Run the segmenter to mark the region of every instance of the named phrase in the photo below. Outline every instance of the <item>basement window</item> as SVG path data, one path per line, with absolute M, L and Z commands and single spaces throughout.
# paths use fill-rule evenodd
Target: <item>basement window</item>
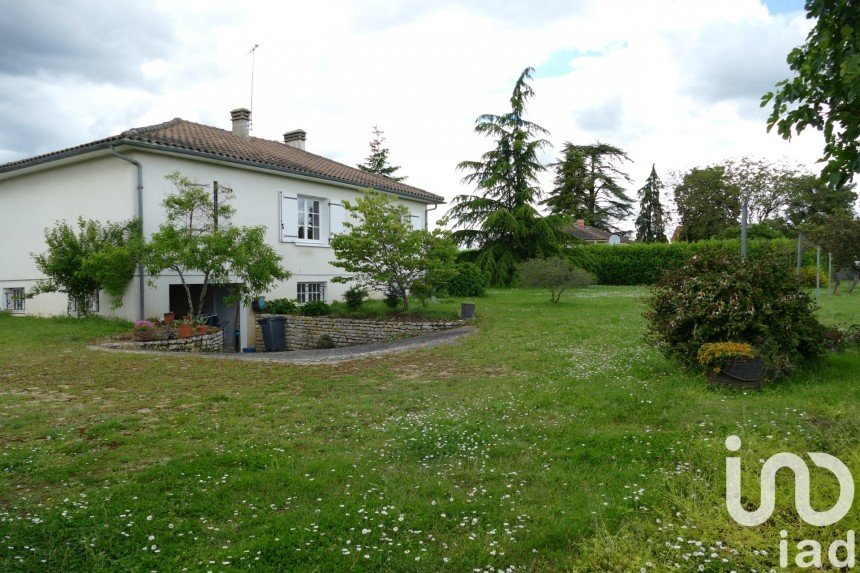
M 25 302 L 25 288 L 9 288 L 3 290 L 3 309 L 15 313 L 22 313 L 26 311 Z
M 94 292 L 90 300 L 90 304 L 89 313 L 99 313 L 100 311 L 99 292 Z M 77 313 L 78 309 L 77 302 L 73 299 L 69 297 L 69 309 L 71 313 Z
M 326 282 L 301 282 L 297 284 L 297 301 L 301 304 L 318 301 L 325 301 Z

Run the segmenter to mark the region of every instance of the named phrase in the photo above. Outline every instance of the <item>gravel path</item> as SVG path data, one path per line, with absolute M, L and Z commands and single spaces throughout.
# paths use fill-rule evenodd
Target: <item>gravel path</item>
M 330 364 L 360 359 L 376 355 L 437 346 L 452 343 L 455 339 L 475 331 L 474 327 L 466 326 L 459 328 L 431 333 L 424 335 L 384 342 L 331 349 L 303 350 L 280 352 L 252 353 L 195 353 L 116 349 L 111 349 L 99 346 L 87 346 L 92 350 L 136 354 L 176 356 L 190 356 L 207 358 L 289 363 L 306 365 L 319 364 Z

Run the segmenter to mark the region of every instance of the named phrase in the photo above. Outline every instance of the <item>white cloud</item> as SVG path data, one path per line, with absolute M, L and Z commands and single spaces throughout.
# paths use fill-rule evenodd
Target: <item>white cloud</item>
M 531 118 L 551 131 L 556 151 L 566 140 L 585 143 L 598 139 L 620 146 L 631 155 L 632 196 L 655 162 L 661 173 L 742 155 L 791 158 L 811 166 L 820 154 L 821 137 L 811 132 L 789 143 L 765 131 L 766 112 L 757 107 L 761 92 L 789 73 L 784 58 L 790 48 L 803 42 L 809 24 L 800 12 L 774 16 L 756 0 L 719 1 L 583 2 L 459 2 L 427 3 L 371 1 L 310 3 L 258 2 L 223 5 L 165 0 L 155 5 L 151 19 L 170 31 L 168 44 L 124 62 L 139 75 L 139 83 L 129 86 L 127 69 L 113 82 L 103 74 L 88 78 L 85 58 L 78 74 L 69 74 L 67 61 L 61 76 L 23 75 L 0 77 L 0 93 L 36 93 L 0 107 L 0 126 L 17 126 L 0 129 L 0 161 L 108 135 L 129 127 L 164 121 L 176 117 L 228 127 L 230 109 L 249 104 L 250 48 L 257 43 L 253 129 L 256 136 L 280 139 L 283 132 L 300 127 L 308 131 L 308 149 L 352 165 L 365 157 L 372 124 L 384 129 L 393 162 L 402 166 L 409 183 L 451 198 L 470 189 L 462 186 L 455 166 L 461 160 L 478 158 L 491 144 L 471 132 L 478 114 L 505 112 L 515 77 L 529 64 L 538 68 Z M 541 74 L 541 64 L 570 53 L 569 71 L 562 60 L 547 76 Z

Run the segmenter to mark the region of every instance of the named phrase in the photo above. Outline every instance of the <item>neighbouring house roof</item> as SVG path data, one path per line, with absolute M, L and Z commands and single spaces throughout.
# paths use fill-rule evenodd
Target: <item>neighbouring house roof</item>
M 375 189 L 432 203 L 444 203 L 444 198 L 430 192 L 340 163 L 281 142 L 254 137 L 246 139 L 227 130 L 176 118 L 164 123 L 127 130 L 117 135 L 69 148 L 0 165 L 0 174 L 71 156 L 107 148 L 112 145 L 127 145 L 195 155 L 252 166 L 273 169 L 293 174 Z
M 568 231 L 576 238 L 587 242 L 598 243 L 608 243 L 609 239 L 613 234 L 613 233 L 594 227 L 578 223 L 568 228 Z M 630 241 L 626 238 L 620 235 L 619 236 L 622 243 L 629 243 Z

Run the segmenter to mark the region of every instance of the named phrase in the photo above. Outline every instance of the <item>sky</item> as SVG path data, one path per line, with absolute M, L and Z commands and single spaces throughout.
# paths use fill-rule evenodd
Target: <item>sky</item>
M 417 2 L 404 0 L 214 2 L 210 0 L 103 1 L 75 0 L 28 2 L 0 0 L 0 163 L 79 144 L 176 117 L 229 129 L 231 108 L 251 106 L 251 75 L 253 62 L 253 135 L 280 141 L 284 132 L 299 128 L 307 131 L 307 150 L 352 165 L 365 160 L 374 124 L 384 131 L 391 158 L 412 185 L 450 198 L 471 191 L 456 168 L 459 161 L 477 159 L 493 144 L 472 130 L 479 114 L 507 112 L 513 83 L 525 67 L 535 67 L 529 118 L 549 130 L 552 147 L 544 151 L 543 162 L 554 162 L 563 144 L 602 141 L 621 147 L 629 154 L 630 196 L 635 196 L 654 164 L 667 182 L 671 173 L 743 156 L 800 163 L 816 171 L 823 144 L 819 133 L 807 132 L 789 142 L 766 130 L 767 110 L 758 107 L 762 95 L 790 75 L 784 57 L 803 41 L 811 26 L 799 0 L 494 0 Z M 541 178 L 544 190 L 552 188 L 550 172 Z

